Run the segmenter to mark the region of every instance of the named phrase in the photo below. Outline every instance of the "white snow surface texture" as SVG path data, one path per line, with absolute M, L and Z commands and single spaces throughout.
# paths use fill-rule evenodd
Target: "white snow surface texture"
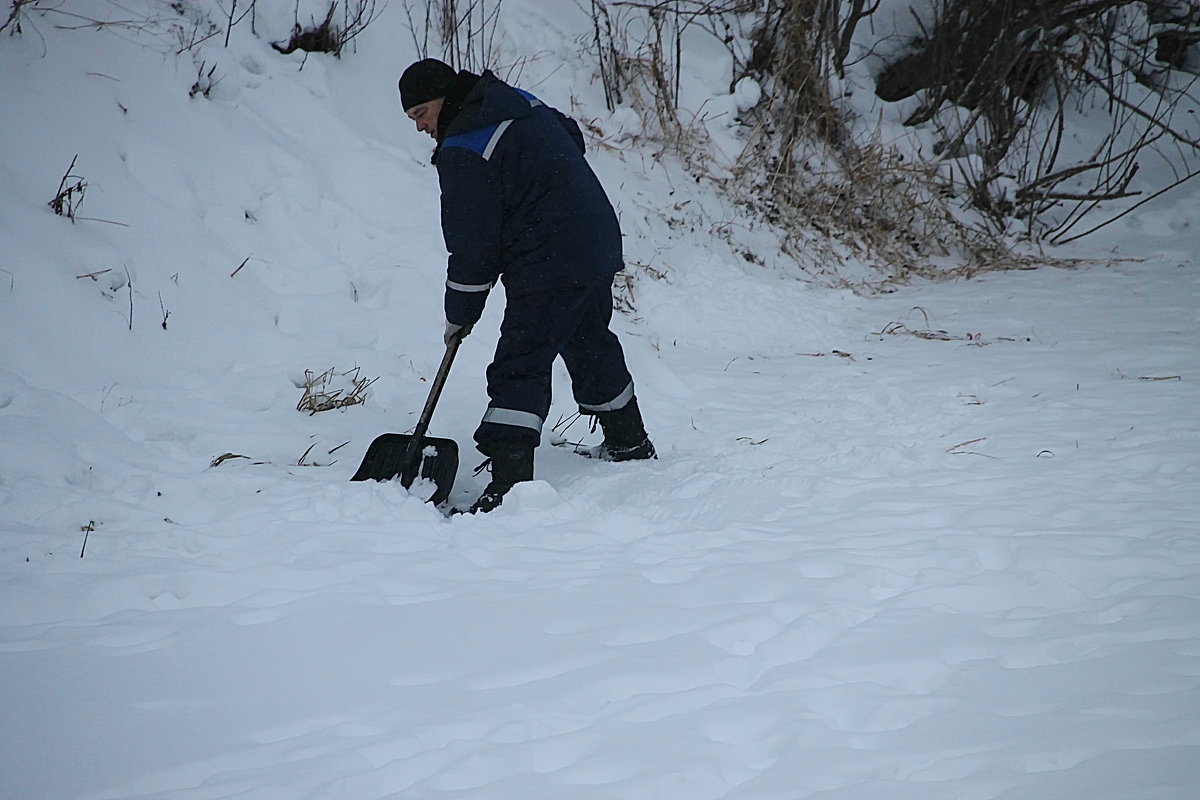
M 578 4 L 510 0 L 501 18 L 502 63 L 527 57 L 513 80 L 588 124 L 591 160 L 623 218 L 635 310 L 615 317 L 659 460 L 626 464 L 595 463 L 553 445 L 550 425 L 575 411 L 562 369 L 535 476 L 492 514 L 448 516 L 394 483 L 348 481 L 374 435 L 411 430 L 440 358 L 444 261 L 430 144 L 399 110 L 394 81 L 416 53 L 401 4 L 393 2 L 342 58 L 276 54 L 247 24 L 177 56 L 180 43 L 115 25 L 97 30 L 59 12 L 27 12 L 22 34 L 0 40 L 0 791 L 3 800 L 500 798 L 598 800 L 1194 800 L 1200 796 L 1200 281 L 1196 198 L 1187 184 L 1057 255 L 1095 258 L 1078 268 L 1009 272 L 866 297 L 804 281 L 724 199 L 640 139 L 627 111 L 608 114 L 587 53 L 590 20 Z M 503 302 L 499 290 L 457 360 L 430 432 L 459 441 L 464 455 L 452 501 L 466 507 L 484 485 L 471 444 Z M 697 40 L 683 91 L 734 142 L 738 98 L 723 89 L 719 42 Z M 305 373 L 375 377 L 364 404 L 313 414 L 296 410 Z M 87 190 L 74 224 L 46 207 L 74 156 Z M 119 20 L 121 5 L 79 1 L 72 13 Z M 594 444 L 598 437 L 579 421 L 562 435 Z M 215 65 L 211 91 L 188 92 Z

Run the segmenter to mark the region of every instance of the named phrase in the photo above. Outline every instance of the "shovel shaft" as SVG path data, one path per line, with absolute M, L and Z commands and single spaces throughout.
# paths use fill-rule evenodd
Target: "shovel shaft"
M 422 439 L 427 431 L 437 404 L 444 388 L 450 368 L 461 343 L 461 335 L 455 334 L 449 338 L 443 358 L 431 385 L 430 391 L 414 432 L 414 441 Z
M 425 438 L 435 409 L 444 388 L 449 371 L 462 340 L 461 334 L 456 333 L 449 338 L 443 358 L 434 378 L 425 404 L 404 455 L 401 482 L 406 489 L 412 485 L 420 471 Z

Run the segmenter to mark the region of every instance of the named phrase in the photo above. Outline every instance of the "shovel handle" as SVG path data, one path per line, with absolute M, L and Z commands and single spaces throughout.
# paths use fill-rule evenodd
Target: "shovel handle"
M 415 481 L 421 465 L 420 452 L 423 447 L 422 442 L 427 432 L 435 409 L 444 388 L 449 371 L 462 340 L 461 332 L 456 332 L 448 338 L 444 356 L 434 378 L 425 404 L 413 434 L 403 461 L 405 466 L 401 476 L 402 485 L 407 489 Z
M 414 432 L 414 439 L 423 438 L 427 431 L 436 406 L 442 393 L 449 371 L 462 340 L 460 333 L 455 333 L 448 340 L 443 358 L 433 380 L 430 391 Z

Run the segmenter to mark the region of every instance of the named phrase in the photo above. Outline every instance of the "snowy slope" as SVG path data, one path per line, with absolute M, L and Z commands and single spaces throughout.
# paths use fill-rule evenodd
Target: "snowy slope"
M 0 799 L 120 798 L 665 798 L 1188 800 L 1200 795 L 1200 356 L 1194 196 L 1165 196 L 1065 254 L 1097 259 L 1078 269 L 1004 273 L 866 298 L 815 287 L 770 254 L 771 239 L 675 164 L 620 137 L 629 114 L 608 114 L 584 53 L 589 20 L 574 4 L 506 2 L 503 38 L 525 86 L 596 129 L 591 158 L 621 212 L 636 310 L 617 319 L 660 461 L 644 464 L 592 463 L 544 443 L 535 475 L 491 515 L 447 517 L 396 485 L 347 481 L 374 434 L 411 429 L 441 355 L 442 249 L 428 139 L 415 133 L 395 102 L 395 79 L 415 53 L 396 3 L 340 59 L 278 55 L 244 26 L 179 57 L 168 37 L 125 29 L 65 30 L 62 16 L 31 17 L 24 35 L 0 40 L 0 711 Z M 432 428 L 465 450 L 454 501 L 463 506 L 483 487 L 469 449 L 502 304 L 498 295 L 458 359 Z M 311 415 L 296 410 L 305 373 L 331 369 L 376 378 L 363 405 Z M 731 109 L 714 51 L 685 76 L 692 101 Z M 45 206 L 74 156 L 88 191 L 73 224 Z M 559 373 L 552 422 L 572 412 L 568 385 Z M 722 236 L 729 228 L 769 266 L 751 265 Z M 215 63 L 220 80 L 206 98 L 188 91 Z M 96 18 L 115 8 L 98 0 L 73 5 Z M 580 421 L 562 435 L 595 441 Z

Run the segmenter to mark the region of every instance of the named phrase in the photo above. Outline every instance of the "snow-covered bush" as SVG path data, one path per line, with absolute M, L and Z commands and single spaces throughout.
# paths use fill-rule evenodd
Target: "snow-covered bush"
M 933 134 L 932 148 L 905 153 L 934 166 L 998 234 L 1011 230 L 1013 220 L 1026 235 L 1062 241 L 1092 211 L 1092 225 L 1103 221 L 1105 202 L 1156 192 L 1195 173 L 1199 136 L 1189 130 L 1196 101 L 1193 92 L 1199 4 L 1189 0 L 1056 0 L 1035 4 L 1011 0 L 980 2 L 976 0 L 883 0 L 866 10 L 857 2 L 810 0 L 779 5 L 780 24 L 765 28 L 776 48 L 803 25 L 813 45 L 806 75 L 836 89 L 846 71 L 861 62 L 879 100 L 895 109 L 904 126 Z M 837 129 L 822 118 L 806 126 L 808 135 L 838 145 Z M 806 18 L 787 17 L 799 8 L 812 10 Z M 776 66 L 771 74 L 787 79 Z M 794 47 L 779 52 L 804 53 Z
M 1195 0 L 988 0 L 763 0 L 739 3 L 692 0 L 645 5 L 591 1 L 594 47 L 609 104 L 642 108 L 650 136 L 688 138 L 694 134 L 673 117 L 683 51 L 679 32 L 701 24 L 727 45 L 733 61 L 730 93 L 744 80 L 763 90 L 756 102 L 737 101 L 746 147 L 730 181 L 743 203 L 783 229 L 786 248 L 809 251 L 823 239 L 831 257 L 842 247 L 892 265 L 883 271 L 892 280 L 909 271 L 938 275 L 940 257 L 952 254 L 970 270 L 1025 263 L 1008 248 L 1016 235 L 1053 243 L 1079 237 L 1112 220 L 1133 202 L 1157 196 L 1200 171 L 1193 87 L 1200 69 L 1200 3 Z
M 1133 2 L 1129 0 L 1055 0 L 1034 5 L 1012 1 L 985 3 L 963 0 L 937 0 L 925 4 L 920 33 L 909 40 L 907 52 L 886 64 L 876 77 L 876 95 L 891 103 L 914 97 L 918 104 L 904 123 L 910 126 L 929 124 L 937 131 L 936 155 L 959 160 L 972 203 L 1001 230 L 1010 218 L 1019 220 L 1028 233 L 1063 240 L 1087 212 L 1108 201 L 1156 191 L 1153 181 L 1134 182 L 1145 161 L 1161 160 L 1183 175 L 1195 174 L 1197 135 L 1188 132 L 1187 116 L 1196 105 L 1190 91 L 1195 78 L 1186 71 L 1191 46 L 1200 36 L 1193 30 L 1200 6 L 1189 2 Z

